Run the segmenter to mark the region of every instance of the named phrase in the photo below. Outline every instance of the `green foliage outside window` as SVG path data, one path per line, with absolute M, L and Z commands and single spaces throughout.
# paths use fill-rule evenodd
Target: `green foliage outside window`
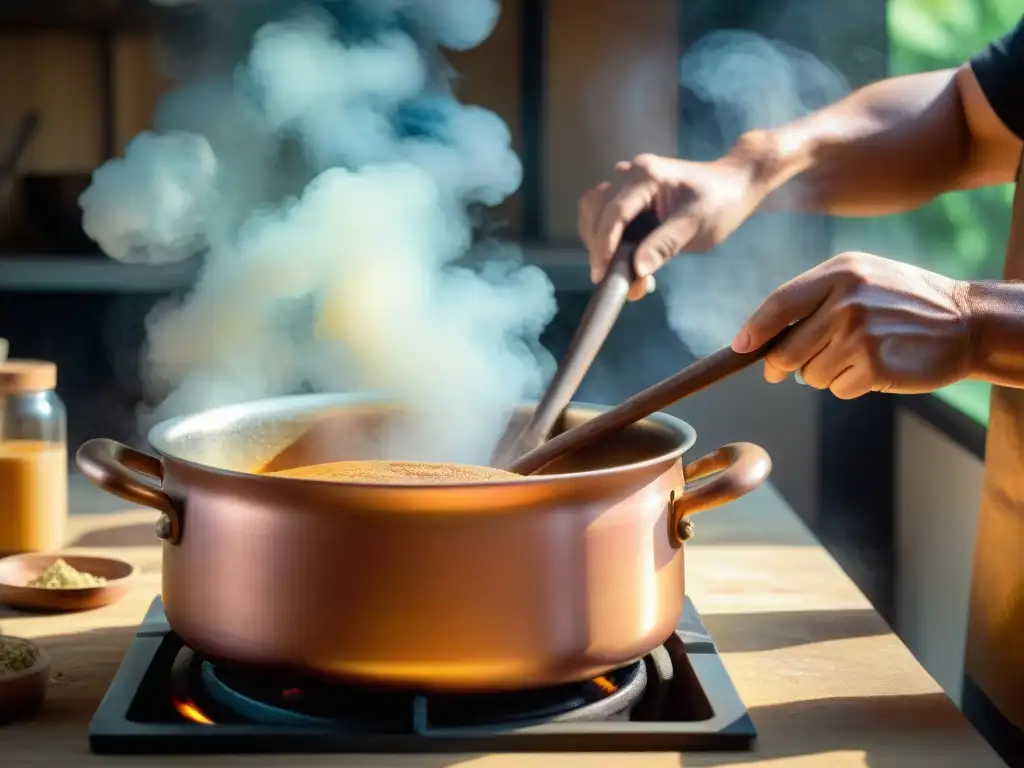
M 860 248 L 903 259 L 956 278 L 995 278 L 1001 274 L 1009 226 L 1013 187 L 1009 186 L 946 194 L 918 211 L 869 222 L 873 248 Z M 955 67 L 969 59 L 991 41 L 1008 33 L 1022 17 L 1021 0 L 888 0 L 888 28 L 890 40 L 890 72 L 895 75 Z M 979 422 L 987 423 L 990 387 L 978 382 L 964 382 L 942 390 L 938 395 Z M 862 227 L 853 221 L 847 226 L 851 242 Z

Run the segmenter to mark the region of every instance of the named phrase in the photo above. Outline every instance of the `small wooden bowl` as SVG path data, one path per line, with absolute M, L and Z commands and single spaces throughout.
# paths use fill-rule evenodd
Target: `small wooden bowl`
M 51 660 L 49 654 L 42 648 L 20 637 L 3 636 L 3 640 L 27 643 L 35 649 L 37 655 L 35 663 L 29 668 L 18 672 L 7 674 L 0 674 L 0 725 L 31 714 L 42 704 L 46 696 L 50 676 Z
M 78 555 L 50 554 L 33 554 L 12 555 L 0 560 L 0 603 L 23 610 L 42 612 L 65 612 L 90 610 L 114 603 L 122 599 L 130 588 L 135 576 L 135 569 L 130 563 L 112 558 Z M 54 589 L 27 586 L 28 582 L 42 573 L 58 559 L 62 559 L 78 571 L 105 578 L 106 584 L 91 587 Z

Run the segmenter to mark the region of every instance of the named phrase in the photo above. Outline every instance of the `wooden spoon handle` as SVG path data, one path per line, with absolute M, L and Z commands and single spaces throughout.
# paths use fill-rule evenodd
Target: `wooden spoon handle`
M 529 421 L 507 450 L 500 450 L 495 465 L 506 464 L 543 443 L 572 399 L 600 350 L 625 305 L 630 288 L 636 278 L 633 269 L 633 256 L 637 247 L 657 226 L 658 222 L 653 213 L 647 212 L 639 216 L 627 227 L 607 272 L 589 301 L 577 329 L 563 358 Z
M 636 394 L 610 410 L 553 438 L 509 464 L 506 470 L 529 476 L 543 469 L 555 461 L 588 445 L 604 438 L 678 401 L 696 393 L 748 367 L 762 359 L 788 334 L 788 329 L 756 351 L 740 354 L 727 347 L 697 361 L 670 377 Z

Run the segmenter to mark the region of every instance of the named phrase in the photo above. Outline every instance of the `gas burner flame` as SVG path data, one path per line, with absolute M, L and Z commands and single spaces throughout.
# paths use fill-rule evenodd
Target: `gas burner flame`
M 608 696 L 613 694 L 619 690 L 619 686 L 614 683 L 611 679 L 605 676 L 600 676 L 591 680 L 591 685 L 597 688 L 603 695 Z
M 175 708 L 180 715 L 186 719 L 192 722 L 203 725 L 215 725 L 214 721 L 208 717 L 190 700 L 181 700 L 175 697 L 172 701 Z

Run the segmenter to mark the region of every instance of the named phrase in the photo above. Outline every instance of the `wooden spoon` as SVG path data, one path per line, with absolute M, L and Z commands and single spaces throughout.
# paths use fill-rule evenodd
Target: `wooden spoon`
M 723 380 L 728 377 L 745 369 L 762 359 L 790 333 L 791 327 L 758 349 L 748 353 L 737 353 L 727 347 L 697 361 L 670 377 L 636 394 L 615 407 L 586 422 L 564 432 L 508 464 L 504 469 L 523 475 L 534 474 L 567 455 L 608 436 L 676 402 Z
M 632 221 L 625 230 L 606 274 L 595 290 L 587 305 L 578 327 L 562 360 L 541 399 L 526 425 L 511 444 L 499 447 L 492 462 L 496 466 L 502 466 L 535 449 L 544 442 L 575 394 L 625 305 L 630 288 L 636 279 L 633 267 L 633 256 L 638 246 L 659 224 L 653 212 L 645 212 Z

